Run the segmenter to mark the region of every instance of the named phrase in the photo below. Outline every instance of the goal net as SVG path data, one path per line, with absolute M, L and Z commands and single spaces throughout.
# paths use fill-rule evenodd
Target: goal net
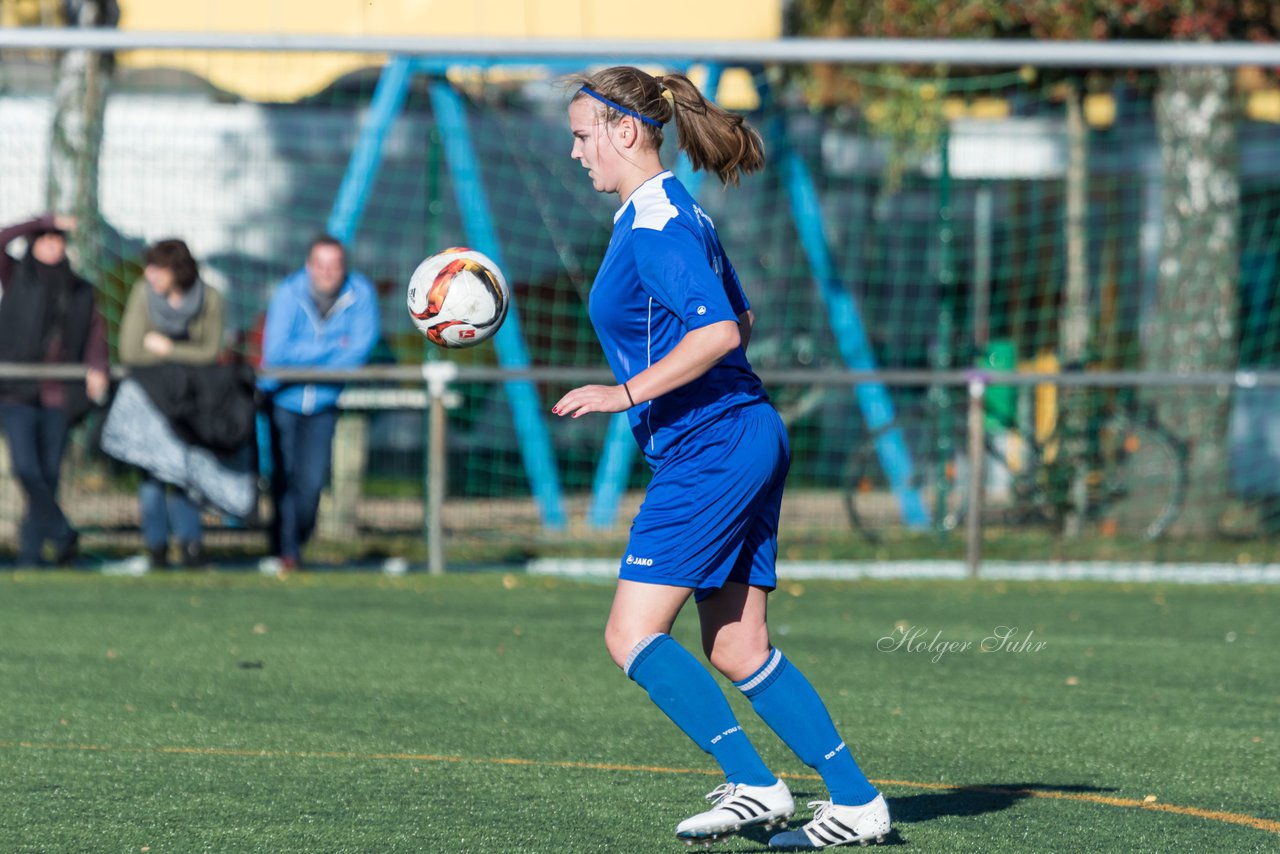
M 668 132 L 663 161 L 692 186 L 717 227 L 757 314 L 749 354 L 791 430 L 793 453 L 783 557 L 802 559 L 959 558 L 969 509 L 965 369 L 985 377 L 982 517 L 996 558 L 1032 549 L 1066 558 L 1173 559 L 1146 538 L 1163 510 L 1173 509 L 1158 535 L 1185 543 L 1193 559 L 1227 562 L 1256 550 L 1280 529 L 1280 390 L 1264 379 L 1280 362 L 1280 182 L 1280 92 L 1266 75 L 1243 68 L 1123 69 L 1101 76 L 1030 66 L 920 72 L 921 65 L 710 63 L 693 58 L 645 66 L 683 71 L 762 130 L 770 165 L 734 189 L 687 170 Z M 379 360 L 403 366 L 449 359 L 464 367 L 573 369 L 513 386 L 511 376 L 466 374 L 452 386 L 447 421 L 444 524 L 453 557 L 491 560 L 546 553 L 614 556 L 649 473 L 605 417 L 552 422 L 547 410 L 562 391 L 604 371 L 585 305 L 619 202 L 596 194 L 570 152 L 563 74 L 592 66 L 572 58 L 474 63 L 366 55 L 364 66 L 335 77 L 320 73 L 326 54 L 165 51 L 120 55 L 108 79 L 95 174 L 97 202 L 74 245 L 78 267 L 94 281 L 113 337 L 147 243 L 176 235 L 190 244 L 206 280 L 227 298 L 227 353 L 254 359 L 265 305 L 276 282 L 301 265 L 311 238 L 336 229 L 349 246 L 349 264 L 377 283 L 384 307 Z M 423 409 L 355 394 L 338 445 L 325 525 L 332 542 L 419 535 L 428 473 Z M 457 244 L 497 253 L 515 293 L 511 337 L 504 345 L 442 352 L 412 329 L 402 303 L 407 279 L 424 256 Z M 51 208 L 50 176 L 60 170 L 57 53 L 6 48 L 0 82 L 0 224 L 16 223 Z M 73 454 L 84 464 L 68 482 L 80 523 L 112 532 L 137 524 L 129 479 L 81 443 Z M 1221 93 L 1224 104 L 1203 129 L 1177 92 Z M 1097 375 L 1079 386 L 999 379 L 1062 370 Z M 0 522 L 0 540 L 12 541 L 18 499 Z M 271 79 L 310 82 L 272 92 Z M 1117 433 L 1124 417 L 1146 432 Z

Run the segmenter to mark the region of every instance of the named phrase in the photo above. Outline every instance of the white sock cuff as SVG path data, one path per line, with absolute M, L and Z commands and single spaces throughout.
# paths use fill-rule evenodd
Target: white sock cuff
M 667 637 L 666 633 L 653 633 L 637 643 L 630 652 L 624 664 L 624 672 L 630 677 L 632 673 L 633 666 L 638 658 L 642 655 L 647 648 L 660 639 Z

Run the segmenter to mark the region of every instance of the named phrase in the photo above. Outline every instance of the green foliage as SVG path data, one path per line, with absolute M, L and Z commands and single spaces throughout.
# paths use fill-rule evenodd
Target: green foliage
M 98 306 L 106 322 L 107 332 L 113 362 L 117 361 L 116 349 L 118 345 L 118 334 L 128 297 L 134 285 L 142 276 L 143 266 L 139 259 L 125 258 L 115 258 L 107 265 L 100 269 L 97 282 L 98 292 Z
M 1256 0 L 1026 0 L 796 0 L 790 6 L 790 25 L 797 35 L 900 38 L 1001 38 L 1016 37 L 1042 39 L 1177 39 L 1219 41 L 1230 39 L 1271 41 L 1280 30 L 1280 6 Z
M 1028 39 L 1053 40 L 1160 39 L 1272 41 L 1280 34 L 1280 6 L 1253 0 L 1104 0 L 941 0 L 797 0 L 789 6 L 789 31 L 801 36 L 925 39 Z M 861 69 L 820 67 L 805 74 L 811 103 L 822 106 L 874 100 L 878 109 L 868 110 L 872 129 L 895 140 L 917 139 L 909 148 L 914 151 L 925 148 L 938 133 L 942 118 L 936 93 L 945 86 L 946 80 L 990 73 L 990 68 L 952 68 L 934 64 L 883 66 L 878 75 L 898 82 L 883 93 L 868 93 L 856 81 Z M 1132 77 L 1133 73 L 1102 69 L 1040 70 L 1042 81 L 1073 80 L 1078 90 L 1105 88 L 1106 81 L 1119 74 Z

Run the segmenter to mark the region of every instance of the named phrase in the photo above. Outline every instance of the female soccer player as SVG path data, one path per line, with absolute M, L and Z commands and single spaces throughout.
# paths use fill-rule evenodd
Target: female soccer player
M 697 602 L 704 650 L 711 664 L 740 689 L 772 730 L 826 782 L 832 800 L 812 802 L 816 814 L 803 828 L 773 835 L 770 847 L 812 849 L 882 839 L 891 828 L 887 804 L 856 764 L 817 693 L 796 666 L 771 645 L 766 622 L 767 595 L 776 585 L 777 528 L 784 482 L 790 464 L 789 437 L 744 354 L 754 316 L 710 219 L 659 159 L 664 124 L 675 121 L 678 143 L 695 168 L 711 170 L 728 183 L 763 166 L 762 139 L 744 120 L 711 104 L 684 75 L 653 76 L 633 67 L 614 67 L 580 79 L 569 108 L 573 158 L 586 168 L 596 191 L 620 197 L 612 239 L 589 296 L 589 314 L 618 385 L 587 385 L 567 392 L 552 409 L 559 416 L 625 412 L 654 474 L 634 521 L 604 636 L 611 657 L 690 738 L 721 765 L 727 780 L 707 796 L 713 807 L 678 824 L 675 835 L 686 841 L 710 841 L 751 826 L 784 825 L 795 809 L 788 786 L 769 770 L 742 730 L 711 673 L 668 633 L 691 593 Z

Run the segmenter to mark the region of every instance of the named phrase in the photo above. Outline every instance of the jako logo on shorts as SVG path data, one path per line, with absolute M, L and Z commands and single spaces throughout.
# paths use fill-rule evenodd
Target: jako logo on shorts
M 628 554 L 624 562 L 629 565 L 653 566 L 654 562 L 652 558 L 636 557 L 630 554 Z

